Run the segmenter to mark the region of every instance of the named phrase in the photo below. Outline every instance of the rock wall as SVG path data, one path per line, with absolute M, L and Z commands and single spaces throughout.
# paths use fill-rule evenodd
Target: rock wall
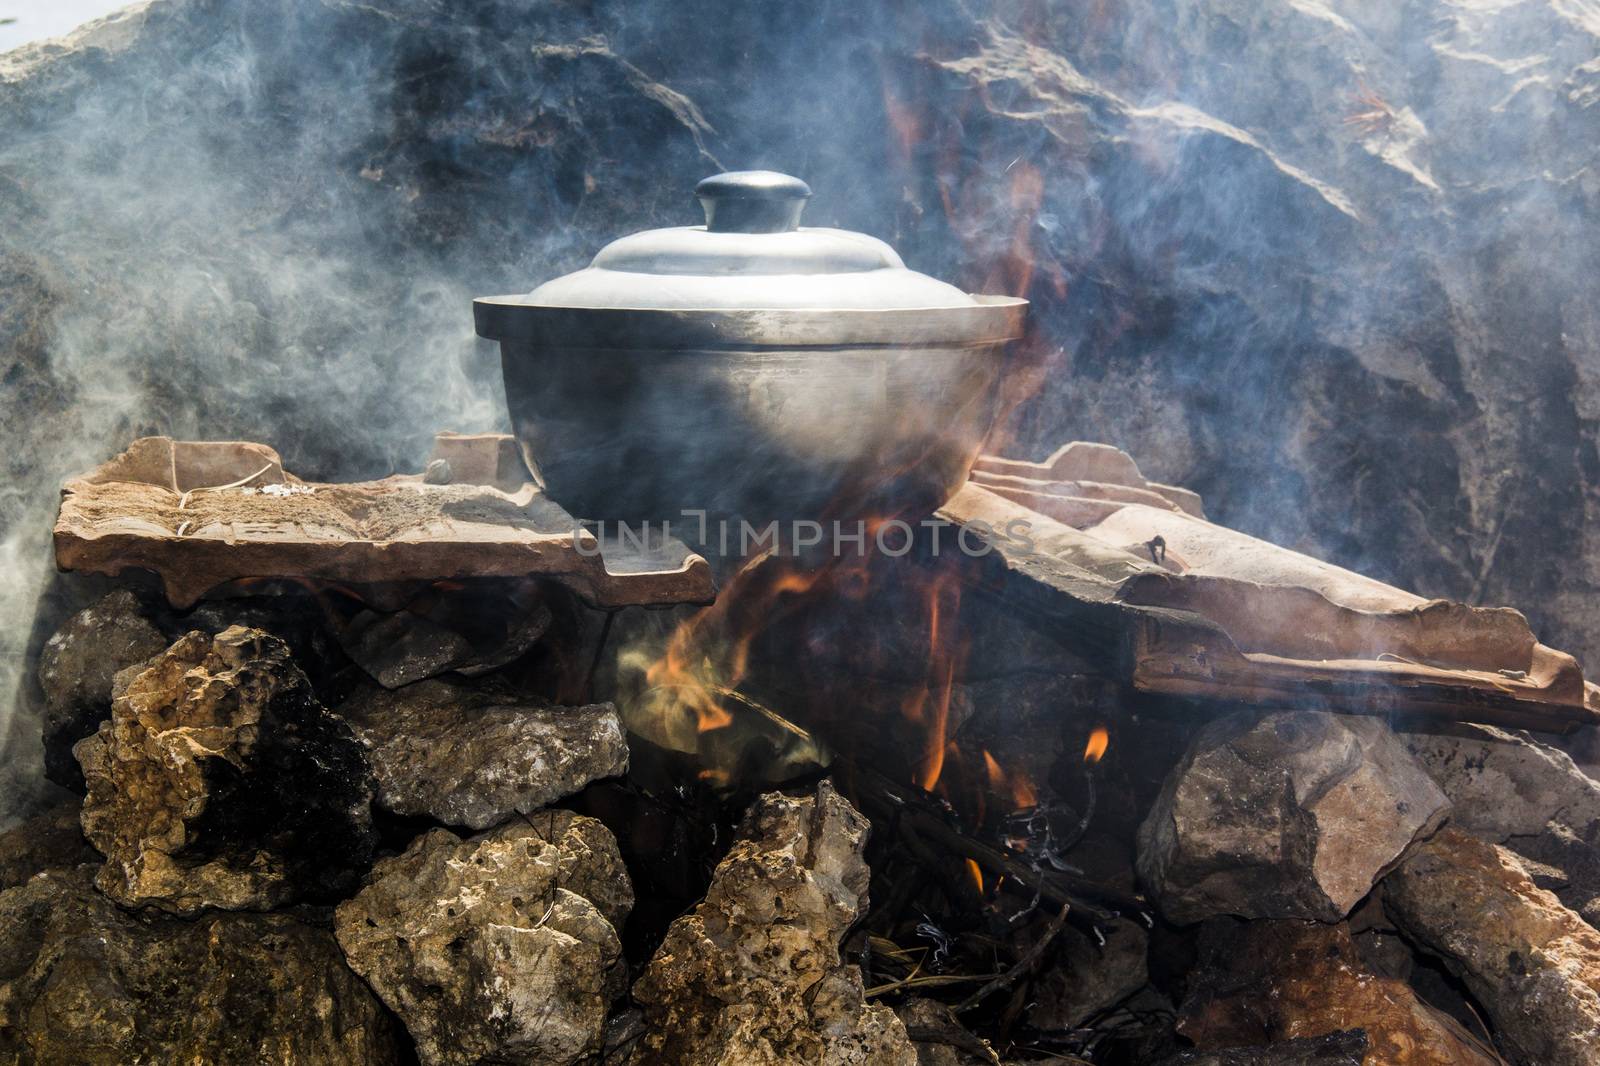
M 0 318 L 3 613 L 0 683 L 19 694 L 45 621 L 26 626 L 45 585 L 55 484 L 142 433 L 271 440 L 305 476 L 362 476 L 416 462 L 435 429 L 495 429 L 505 423 L 495 352 L 471 335 L 470 296 L 521 289 L 581 264 L 605 239 L 643 226 L 695 222 L 692 182 L 720 168 L 769 166 L 803 175 L 817 191 L 807 222 L 865 230 L 894 242 L 911 265 L 972 287 L 1027 294 L 1035 323 L 1002 437 L 1017 455 L 1080 437 L 1122 446 L 1156 479 L 1193 486 L 1222 522 L 1433 595 L 1521 606 L 1546 641 L 1586 656 L 1600 643 L 1600 498 L 1596 492 L 1600 307 L 1593 299 L 1600 22 L 1580 7 L 1548 0 L 1486 6 L 1431 0 L 1243 0 L 785 5 L 728 1 L 438 5 L 420 0 L 155 0 L 72 38 L 0 55 Z M 11 764 L 31 780 L 35 727 L 15 720 Z

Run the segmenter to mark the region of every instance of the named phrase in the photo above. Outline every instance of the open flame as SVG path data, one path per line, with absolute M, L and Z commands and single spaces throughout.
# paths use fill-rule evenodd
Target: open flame
M 1012 811 L 1024 811 L 1038 806 L 1037 794 L 1025 771 L 1020 766 L 1008 773 L 990 753 L 986 748 L 982 753 L 988 790 L 992 795 L 1010 798 Z
M 1107 728 L 1102 725 L 1098 725 L 1091 731 L 1087 741 L 1084 753 L 1084 762 L 1091 764 L 1097 763 L 1104 757 L 1109 745 L 1109 734 Z
M 987 815 L 1033 809 L 1040 801 L 1028 773 L 972 743 L 965 751 L 957 737 L 966 703 L 956 695 L 971 643 L 963 620 L 963 570 L 953 565 L 924 565 L 871 555 L 830 557 L 811 567 L 793 558 L 769 553 L 750 560 L 726 582 L 716 603 L 682 620 L 657 643 L 640 643 L 628 664 L 640 686 L 635 699 L 623 701 L 630 729 L 661 745 L 693 754 L 710 770 L 700 778 L 713 786 L 737 785 L 752 772 L 771 782 L 806 770 L 791 754 L 820 754 L 813 766 L 831 762 L 831 752 L 873 751 L 874 769 L 939 796 L 978 823 Z M 776 759 L 760 746 L 774 739 L 795 741 Z M 819 655 L 793 657 L 796 642 Z M 770 659 L 781 668 L 769 672 L 761 666 Z M 881 763 L 886 750 L 895 766 Z
M 784 600 L 809 592 L 825 575 L 819 570 L 809 572 L 761 565 L 768 556 L 758 556 L 740 569 L 715 602 L 675 627 L 664 652 L 645 670 L 645 681 L 654 712 L 693 718 L 695 733 L 706 734 L 735 724 L 734 709 L 742 702 L 737 690 L 748 674 L 751 647 L 764 625 L 783 612 Z
M 923 729 L 923 754 L 915 782 L 926 791 L 933 792 L 939 786 L 949 748 L 949 715 L 951 698 L 958 658 L 965 657 L 958 651 L 955 631 L 960 600 L 960 587 L 949 571 L 940 573 L 929 585 L 926 598 L 928 638 L 927 683 L 921 686 L 913 687 L 902 704 L 902 712 L 907 721 Z
M 985 883 L 981 867 L 975 860 L 968 858 L 964 861 L 968 874 L 980 896 L 984 895 Z

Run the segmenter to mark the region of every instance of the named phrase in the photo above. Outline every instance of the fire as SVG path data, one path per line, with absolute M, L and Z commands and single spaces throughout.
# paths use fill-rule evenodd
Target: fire
M 929 639 L 928 680 L 924 686 L 914 688 L 901 707 L 908 721 L 924 727 L 922 758 L 915 782 L 926 791 L 933 792 L 940 783 L 950 745 L 948 732 L 951 699 L 957 662 L 962 656 L 953 633 L 960 597 L 960 588 L 949 572 L 942 572 L 929 585 L 926 601 Z M 933 704 L 931 718 L 926 711 L 929 701 Z
M 1091 764 L 1097 763 L 1104 757 L 1109 745 L 1109 733 L 1104 725 L 1094 727 L 1090 734 L 1084 752 L 1084 761 Z
M 984 894 L 985 883 L 981 868 L 975 860 L 968 858 L 965 862 L 968 874 L 980 896 Z
M 1003 770 L 999 764 L 988 751 L 984 750 L 982 754 L 989 791 L 996 795 L 1010 795 L 1013 811 L 1027 810 L 1037 806 L 1037 795 L 1026 773 L 1020 767 L 1010 773 Z
M 619 661 L 635 689 L 622 700 L 629 729 L 664 747 L 697 755 L 703 765 L 759 773 L 799 765 L 809 751 L 825 766 L 830 745 L 869 735 L 900 750 L 898 765 L 881 769 L 953 802 L 983 793 L 976 750 L 964 753 L 952 742 L 960 718 L 954 695 L 968 647 L 961 625 L 962 573 L 957 567 L 902 564 L 871 552 L 847 552 L 812 563 L 770 551 L 747 562 L 725 582 L 716 603 L 687 617 L 654 639 L 646 636 L 624 651 Z M 1029 786 L 1008 777 L 998 796 L 1027 791 Z M 776 653 L 789 667 L 771 675 L 761 667 Z M 777 642 L 800 640 L 798 661 Z M 834 671 L 825 665 L 838 656 L 854 668 Z M 761 752 L 761 737 L 776 741 L 779 752 Z M 841 617 L 867 616 L 867 624 L 843 623 Z M 704 779 L 716 784 L 735 783 L 731 776 Z M 803 653 L 808 646 L 822 653 L 814 662 Z M 741 750 L 757 755 L 754 761 L 741 763 Z M 867 521 L 868 534 L 886 519 Z
M 780 601 L 807 593 L 823 578 L 823 570 L 809 571 L 760 566 L 766 555 L 751 560 L 735 575 L 715 604 L 696 613 L 675 629 L 663 654 L 645 670 L 645 682 L 661 701 L 694 718 L 696 732 L 702 734 L 729 727 L 736 721 L 729 702 L 738 702 L 735 692 L 747 676 L 752 645 L 763 629 L 762 622 L 780 610 Z
M 1038 805 L 1037 795 L 1026 774 L 1020 768 L 1010 777 L 1012 802 L 1014 810 L 1027 810 Z

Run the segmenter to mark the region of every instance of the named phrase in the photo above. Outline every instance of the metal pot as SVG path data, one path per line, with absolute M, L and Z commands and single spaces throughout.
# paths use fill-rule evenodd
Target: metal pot
M 886 243 L 859 233 L 797 226 L 810 187 L 797 179 L 769 172 L 737 172 L 710 177 L 697 186 L 707 225 L 646 231 L 608 244 L 587 268 L 548 282 L 527 295 L 475 299 L 477 333 L 499 341 L 512 424 L 530 469 L 556 501 L 583 518 L 677 519 L 684 510 L 757 519 L 826 519 L 929 513 L 962 484 L 992 422 L 1002 348 L 1022 332 L 1026 300 L 972 295 L 909 269 Z

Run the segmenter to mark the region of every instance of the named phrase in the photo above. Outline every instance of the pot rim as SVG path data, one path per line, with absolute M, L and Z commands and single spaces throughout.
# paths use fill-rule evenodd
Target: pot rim
M 553 348 L 651 350 L 779 348 L 962 348 L 996 346 L 1023 336 L 1028 300 L 1016 297 L 973 294 L 974 305 L 913 308 L 682 309 L 554 306 L 530 303 L 526 294 L 475 298 L 473 302 L 477 335 L 502 342 L 529 342 Z

